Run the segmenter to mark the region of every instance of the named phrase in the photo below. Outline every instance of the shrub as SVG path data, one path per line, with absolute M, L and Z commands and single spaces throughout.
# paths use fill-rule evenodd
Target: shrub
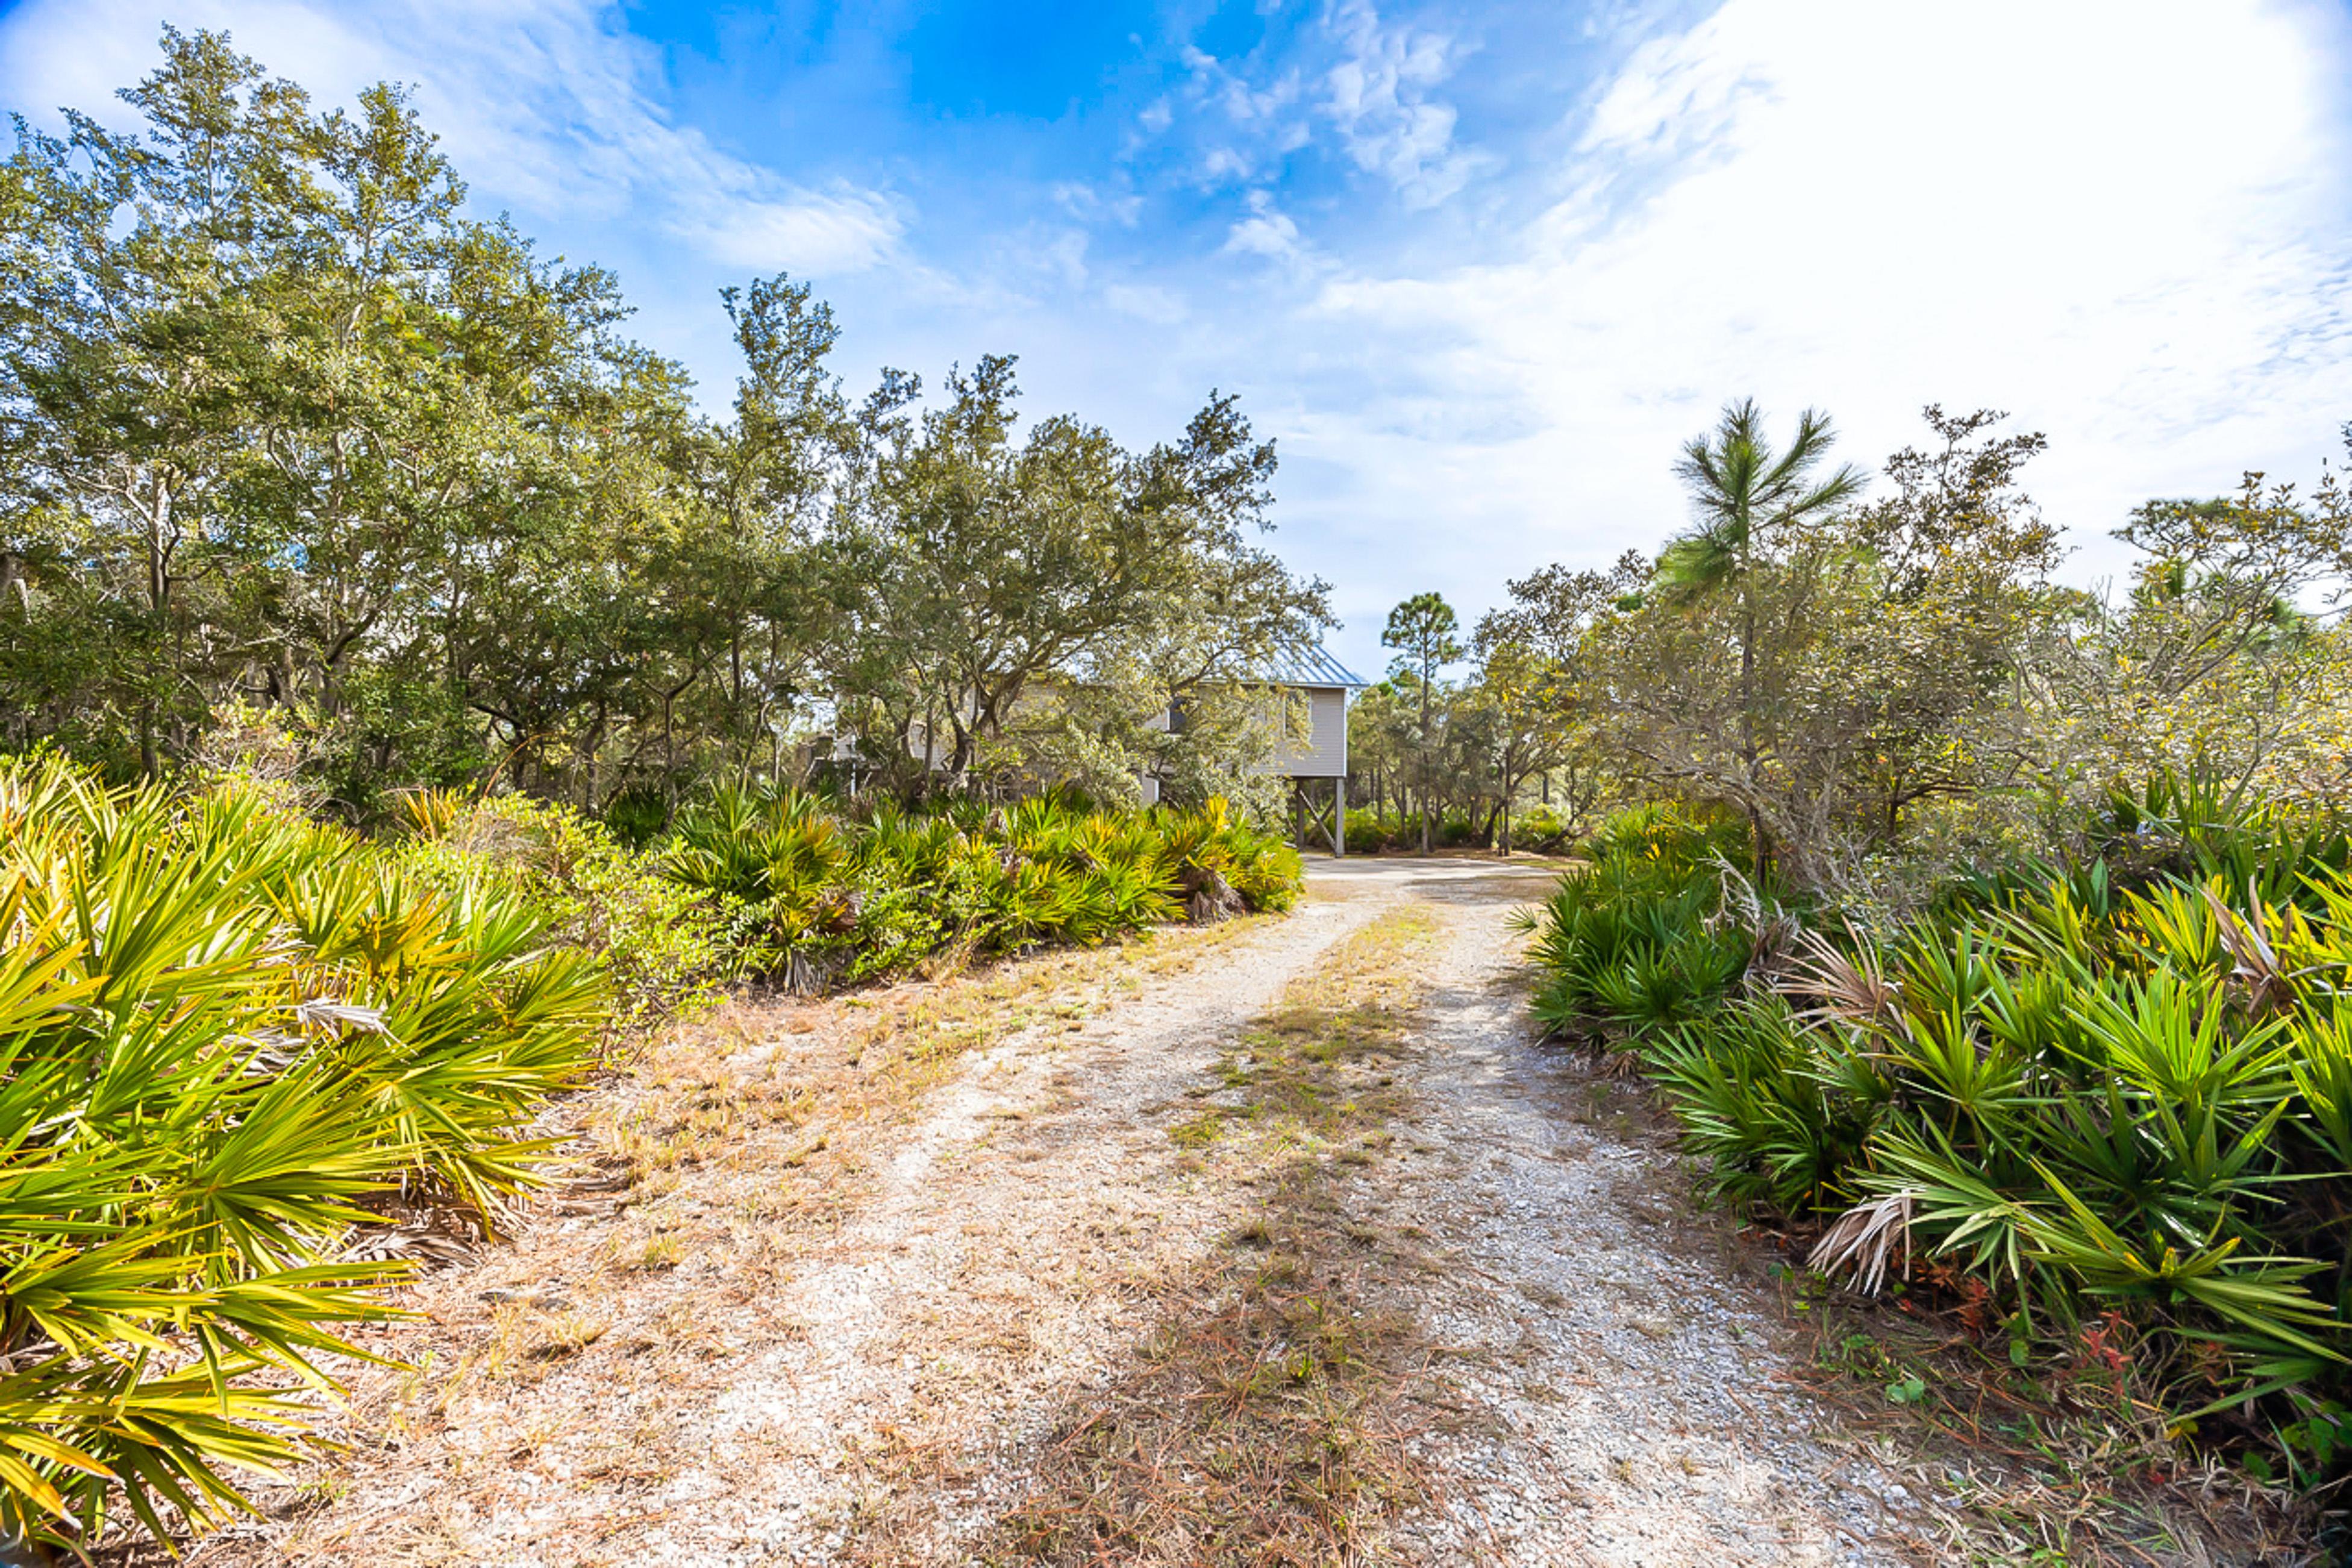
M 1008 952 L 1043 944 L 1093 945 L 1174 918 L 1215 919 L 1234 912 L 1287 908 L 1302 885 L 1301 860 L 1280 838 L 1241 822 L 1219 799 L 1197 808 L 1106 812 L 1055 795 L 1036 797 L 1000 809 L 964 800 L 920 815 L 885 806 L 855 817 L 813 794 L 756 787 L 724 787 L 682 811 L 665 854 L 671 875 L 723 903 L 742 962 L 803 990 L 900 971 L 936 953 Z
M 2114 801 L 2088 835 L 2101 858 L 1982 879 L 1888 933 L 1803 938 L 1801 955 L 1764 962 L 1757 922 L 1687 824 L 1614 822 L 1534 922 L 1538 1015 L 1557 1030 L 1595 1032 L 1641 1054 L 1724 1197 L 1794 1218 L 1836 1218 L 1819 1258 L 1871 1276 L 1916 1249 L 1984 1281 L 2017 1340 L 2073 1344 L 2083 1323 L 2119 1312 L 2137 1328 L 2144 1378 L 2180 1410 L 2255 1412 L 2254 1437 L 2272 1432 L 2305 1480 L 2319 1479 L 2345 1396 L 2352 1385 L 2352 1273 L 2344 1242 L 2352 1189 L 2352 886 L 2335 825 L 2294 821 L 2162 781 Z
M 1836 1037 L 1802 1027 L 1782 999 L 1736 1002 L 1702 1026 L 1687 1026 L 1666 1032 L 1648 1051 L 1655 1076 L 1677 1110 L 1694 1150 L 1707 1159 L 1709 1190 L 1735 1202 L 1798 1215 L 1851 1202 L 1859 1195 L 1850 1185 L 1864 1145 L 1886 1105 L 1886 1087 L 1864 1058 Z
M 1739 847 L 1731 829 L 1668 810 L 1644 809 L 1613 816 L 1588 844 L 1586 865 L 1564 879 L 1546 904 L 1526 924 L 1536 934 L 1532 952 L 1542 976 L 1534 1003 L 1537 1015 L 1554 1034 L 1594 1028 L 1612 1036 L 1642 1036 L 1692 1021 L 1727 994 L 1746 975 L 1754 936 L 1724 909 L 1725 876 L 1736 876 L 1721 852 Z
M 670 875 L 658 855 L 631 849 L 604 826 L 560 806 L 510 794 L 472 803 L 445 791 L 410 793 L 403 801 L 412 838 L 400 857 L 442 886 L 488 877 L 541 911 L 552 940 L 581 950 L 608 979 L 611 1001 L 602 1030 L 609 1053 L 712 1004 L 731 962 L 726 913 L 713 901 Z
M 1514 819 L 1512 835 L 1515 847 L 1524 852 L 1540 854 L 1564 853 L 1571 845 L 1575 837 L 1576 818 L 1564 816 L 1549 806 L 1538 805 L 1517 814 Z
M 341 1326 L 384 1314 L 367 1289 L 398 1270 L 353 1260 L 351 1236 L 394 1199 L 457 1204 L 487 1229 L 503 1197 L 532 1183 L 549 1150 L 526 1134 L 537 1106 L 590 1064 L 608 986 L 588 956 L 559 946 L 546 915 L 488 876 L 431 876 L 341 830 L 311 823 L 231 779 L 185 798 L 155 787 L 110 791 L 69 764 L 0 761 L 0 1532 L 80 1550 L 104 1529 L 118 1498 L 150 1532 L 163 1536 L 168 1509 L 198 1524 L 243 1506 L 226 1470 L 286 1464 L 308 1451 L 305 1389 L 331 1389 L 322 1354 L 355 1354 Z

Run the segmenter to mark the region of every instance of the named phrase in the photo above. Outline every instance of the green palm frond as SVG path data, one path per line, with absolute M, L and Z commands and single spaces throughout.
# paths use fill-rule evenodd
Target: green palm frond
M 226 786 L 187 798 L 157 787 L 109 791 L 67 764 L 47 759 L 0 763 L 0 1531 L 78 1547 L 119 1510 L 156 1533 L 174 1513 L 194 1526 L 243 1507 L 232 1472 L 281 1468 L 307 1455 L 313 1397 L 334 1389 L 321 1357 L 362 1355 L 344 1330 L 388 1312 L 373 1291 L 398 1270 L 337 1260 L 383 1197 L 400 1187 L 441 1193 L 488 1218 L 496 1197 L 535 1179 L 550 1151 L 522 1132 L 545 1098 L 593 1061 L 605 990 L 587 955 L 555 945 L 542 913 L 485 883 L 440 883 L 411 873 L 394 854 Z

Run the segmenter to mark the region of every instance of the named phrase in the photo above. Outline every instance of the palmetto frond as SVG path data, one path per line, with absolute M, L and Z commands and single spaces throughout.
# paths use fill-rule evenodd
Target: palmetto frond
M 400 1272 L 397 1262 L 360 1262 L 351 1236 L 373 1223 L 373 1200 L 404 1185 L 492 1214 L 499 1197 L 535 1180 L 548 1152 L 521 1131 L 546 1097 L 593 1061 L 605 988 L 584 954 L 553 946 L 545 916 L 457 864 L 427 876 L 390 851 L 283 812 L 233 785 L 188 800 L 157 788 L 110 791 L 64 762 L 0 762 L 0 1535 L 74 1544 L 92 1538 L 119 1503 L 157 1533 L 172 1510 L 194 1525 L 241 1505 L 230 1472 L 281 1467 L 307 1452 L 308 1389 L 331 1388 L 320 1358 L 357 1354 L 342 1326 L 386 1314 L 367 1288 Z
M 2144 1338 L 2206 1346 L 2200 1378 L 2217 1408 L 2292 1388 L 2305 1408 L 2352 1385 L 2352 1291 L 2342 1262 L 2346 1173 L 2352 1166 L 2352 885 L 2337 866 L 2332 834 L 2242 830 L 2167 785 L 2148 795 L 2206 847 L 2172 876 L 2138 887 L 2102 866 L 2020 872 L 1979 899 L 1935 907 L 1885 937 L 1804 936 L 1801 967 L 1760 1001 L 1674 992 L 1669 961 L 1711 927 L 1754 925 L 1769 906 L 1702 854 L 1651 855 L 1632 822 L 1594 841 L 1591 868 L 1563 883 L 1532 925 L 1537 1016 L 1561 1030 L 1615 1021 L 1675 1110 L 1713 1188 L 1791 1217 L 1832 1216 L 1812 1263 L 1874 1290 L 1901 1261 L 1931 1256 L 1976 1276 L 2021 1343 L 2052 1333 L 2065 1349 L 2087 1314 L 2122 1312 Z
M 1807 930 L 1797 940 L 1803 957 L 1777 988 L 1784 997 L 1813 1004 L 1801 1010 L 1800 1017 L 1891 1036 L 1908 1035 L 1910 1027 L 1903 1009 L 1901 981 L 1888 975 L 1875 947 L 1849 932 L 1849 944 L 1843 947 L 1818 932 Z
M 730 903 L 747 925 L 766 967 L 800 989 L 890 972 L 940 949 L 1011 951 L 1046 942 L 1087 946 L 1185 915 L 1202 920 L 1288 906 L 1297 894 L 1304 868 L 1289 844 L 1237 819 L 1223 800 L 1143 813 L 1098 811 L 1054 795 L 1034 797 L 992 811 L 952 801 L 928 818 L 886 809 L 852 821 L 813 794 L 761 788 L 725 788 L 680 814 L 666 859 L 676 877 Z
M 1891 1261 L 1899 1254 L 1908 1262 L 1908 1233 L 1916 1195 L 1905 1188 L 1855 1206 L 1838 1219 L 1815 1245 L 1808 1260 L 1810 1266 L 1825 1274 L 1850 1272 L 1863 1294 L 1875 1294 L 1884 1283 Z

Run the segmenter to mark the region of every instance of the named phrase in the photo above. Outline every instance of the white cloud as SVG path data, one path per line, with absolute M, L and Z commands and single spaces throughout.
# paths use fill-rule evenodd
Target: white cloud
M 184 29 L 227 28 L 240 49 L 331 103 L 346 102 L 361 87 L 386 78 L 415 85 L 417 109 L 487 203 L 594 221 L 626 217 L 671 233 L 726 266 L 790 266 L 819 272 L 868 268 L 895 256 L 906 222 L 898 205 L 880 193 L 843 188 L 808 192 L 715 146 L 698 131 L 676 124 L 647 88 L 653 65 L 596 0 L 400 0 L 382 5 L 290 5 L 278 0 L 175 0 L 171 19 Z M 155 0 L 32 0 L 0 26 L 0 99 L 47 119 L 55 102 L 122 118 L 110 93 L 154 67 Z
M 796 192 L 773 199 L 741 198 L 712 204 L 701 214 L 680 212 L 669 222 L 671 231 L 719 263 L 758 271 L 832 274 L 865 270 L 890 257 L 901 237 L 902 225 L 892 206 L 869 193 L 845 190 L 824 193 Z
M 1237 181 L 1244 181 L 1251 177 L 1255 168 L 1254 161 L 1241 150 L 1227 146 L 1217 146 L 1208 150 L 1202 161 L 1202 177 L 1203 183 L 1213 185 Z
M 1305 89 L 1298 72 L 1293 68 L 1263 84 L 1254 83 L 1244 72 L 1188 43 L 1180 51 L 1180 58 L 1191 73 L 1181 92 L 1192 109 L 1221 114 L 1235 136 L 1250 146 L 1221 145 L 1211 148 L 1202 160 L 1200 178 L 1204 184 L 1240 183 L 1257 177 L 1262 161 L 1250 148 L 1260 149 L 1270 161 L 1307 144 L 1312 136 L 1297 108 Z M 1144 125 L 1154 133 L 1166 129 L 1173 116 L 1164 97 L 1145 111 Z
M 1296 261 L 1303 257 L 1304 250 L 1297 223 L 1277 208 L 1270 193 L 1262 189 L 1250 192 L 1247 200 L 1252 215 L 1233 225 L 1223 249 L 1226 254 L 1256 255 L 1281 261 Z
M 1492 161 L 1482 154 L 1453 145 L 1457 114 L 1451 105 L 1431 99 L 1427 93 L 1453 73 L 1458 50 L 1450 37 L 1405 26 L 1384 26 L 1369 0 L 1343 0 L 1327 20 L 1345 50 L 1344 57 L 1326 74 L 1323 110 L 1335 122 L 1350 156 L 1360 168 L 1383 175 L 1413 207 L 1427 207 L 1445 200 Z
M 1355 366 L 1361 400 L 1300 406 L 1284 449 L 1337 477 L 1311 507 L 1398 540 L 1391 588 L 1432 580 L 1475 601 L 1493 596 L 1498 576 L 1563 557 L 1593 561 L 1655 540 L 1681 519 L 1670 455 L 1730 397 L 1754 393 L 1783 419 L 1820 403 L 1845 422 L 1847 455 L 1867 463 L 1921 435 L 1919 405 L 2006 407 L 2053 442 L 2029 476 L 2053 518 L 2074 527 L 2085 572 L 2114 567 L 2098 537 L 2147 494 L 2221 491 L 2248 465 L 2309 478 L 2352 408 L 2352 164 L 2346 152 L 2342 19 L 2334 10 L 2210 0 L 2056 6 L 2023 0 L 1937 6 L 1731 0 L 1701 25 L 1634 51 L 1572 127 L 1567 191 L 1486 262 L 1418 277 L 1361 267 L 1327 281 L 1294 328 L 1293 350 Z
M 1085 183 L 1066 181 L 1054 183 L 1049 188 L 1052 197 L 1069 215 L 1085 223 L 1106 218 L 1124 228 L 1135 228 L 1140 218 L 1143 205 L 1141 197 L 1131 191 L 1108 192 Z
M 1264 86 L 1254 86 L 1244 74 L 1194 46 L 1187 45 L 1179 53 L 1183 63 L 1192 73 L 1187 93 L 1197 101 L 1215 104 L 1237 126 L 1274 125 L 1300 96 L 1301 85 L 1296 71 L 1286 72 Z

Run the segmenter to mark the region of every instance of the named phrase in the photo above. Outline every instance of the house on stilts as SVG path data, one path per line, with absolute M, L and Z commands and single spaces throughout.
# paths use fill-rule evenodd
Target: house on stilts
M 1346 853 L 1347 778 L 1349 773 L 1348 708 L 1353 695 L 1368 685 L 1318 646 L 1271 663 L 1257 672 L 1255 677 L 1272 687 L 1299 693 L 1306 702 L 1306 734 L 1284 740 L 1274 766 L 1290 779 L 1294 838 L 1302 852 L 1322 844 L 1337 857 Z
M 1263 695 L 1262 722 L 1275 731 L 1270 758 L 1258 769 L 1287 779 L 1294 841 L 1303 852 L 1321 847 L 1337 856 L 1345 854 L 1349 758 L 1348 709 L 1354 694 L 1369 686 L 1319 646 L 1308 646 L 1215 678 L 1220 684 Z M 935 775 L 947 765 L 933 722 L 919 717 L 908 724 L 903 740 L 908 755 Z M 822 737 L 824 760 L 847 770 L 853 794 L 862 755 L 850 738 Z M 1055 690 L 1076 684 L 1066 677 L 1040 678 L 1021 700 L 1023 709 L 1053 702 Z M 1146 721 L 1153 727 L 1181 731 L 1187 720 L 1181 702 Z M 1162 780 L 1148 771 L 1138 779 L 1145 804 L 1159 801 Z M 966 698 L 964 717 L 970 722 L 973 706 Z
M 1345 853 L 1346 779 L 1349 772 L 1348 706 L 1354 694 L 1369 685 L 1318 646 L 1277 657 L 1229 677 L 1235 685 L 1265 693 L 1264 723 L 1281 733 L 1263 770 L 1288 779 L 1293 840 L 1303 852 L 1320 846 L 1339 856 Z M 1186 722 L 1181 703 L 1152 722 L 1180 731 Z M 1147 774 L 1140 781 L 1146 803 L 1160 800 L 1160 780 Z

